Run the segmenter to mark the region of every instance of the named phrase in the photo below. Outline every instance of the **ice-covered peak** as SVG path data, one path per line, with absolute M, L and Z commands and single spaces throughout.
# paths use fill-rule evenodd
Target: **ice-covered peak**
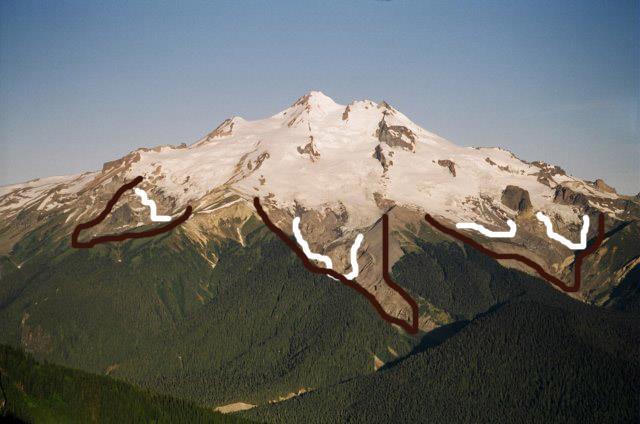
M 289 127 L 296 126 L 301 123 L 321 120 L 330 114 L 339 112 L 343 110 L 344 106 L 338 104 L 332 99 L 319 91 L 311 91 L 295 101 L 290 107 L 272 117 L 277 118 L 284 119 L 285 124 Z
M 384 101 L 359 100 L 342 107 L 320 91 L 310 91 L 281 113 L 268 118 L 248 121 L 237 116 L 228 119 L 192 146 L 144 148 L 105 164 L 102 170 L 78 180 L 77 191 L 100 186 L 108 192 L 120 181 L 130 180 L 140 175 L 156 186 L 175 208 L 197 201 L 218 190 L 233 190 L 249 199 L 253 196 L 272 196 L 279 205 L 301 205 L 307 208 L 321 210 L 328 205 L 344 208 L 352 219 L 349 225 L 358 226 L 379 218 L 380 196 L 397 204 L 420 208 L 453 220 L 471 220 L 477 218 L 486 199 L 493 199 L 499 209 L 504 188 L 511 184 L 527 191 L 534 208 L 564 214 L 565 222 L 572 222 L 574 204 L 563 204 L 574 191 L 612 203 L 618 196 L 602 182 L 585 183 L 545 164 L 523 162 L 507 151 L 496 149 L 473 149 L 460 147 L 424 129 Z M 49 195 L 51 185 L 39 187 L 40 181 L 23 185 L 0 188 L 0 222 L 3 210 L 17 214 L 27 203 Z M 559 184 L 572 190 L 559 199 L 556 188 Z M 67 207 L 66 200 L 57 202 L 60 208 Z M 62 191 L 71 182 L 59 182 Z
M 333 109 L 342 107 L 344 106 L 339 105 L 331 98 L 320 91 L 311 91 L 301 97 L 291 106 L 292 108 L 300 106 L 311 109 Z

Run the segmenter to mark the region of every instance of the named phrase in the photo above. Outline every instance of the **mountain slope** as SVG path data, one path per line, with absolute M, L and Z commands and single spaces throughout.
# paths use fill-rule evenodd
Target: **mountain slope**
M 602 337 L 581 326 L 556 328 L 549 317 L 559 308 L 562 319 L 579 320 L 587 308 L 550 285 L 507 262 L 498 263 L 440 233 L 423 220 L 426 211 L 453 228 L 458 220 L 472 220 L 498 231 L 509 217 L 518 223 L 517 237 L 498 241 L 470 232 L 472 237 L 496 251 L 520 253 L 546 266 L 554 274 L 569 281 L 575 252 L 549 239 L 533 212 L 544 209 L 558 232 L 576 241 L 583 213 L 595 219 L 600 212 L 607 214 L 605 242 L 583 265 L 583 287 L 576 298 L 606 307 L 599 312 L 603 323 L 620 316 L 615 310 L 637 311 L 638 200 L 618 195 L 601 182 L 581 181 L 548 164 L 523 162 L 505 150 L 462 148 L 422 129 L 386 103 L 356 102 L 344 107 L 313 91 L 277 115 L 253 122 L 233 117 L 194 145 L 137 150 L 121 159 L 105 163 L 103 170 L 70 177 L 54 177 L 0 188 L 0 342 L 19 347 L 42 359 L 96 373 L 108 374 L 138 385 L 213 407 L 239 402 L 262 405 L 306 390 L 322 392 L 345 381 L 366 381 L 375 370 L 466 325 L 471 318 L 480 326 L 483 314 L 511 310 L 500 326 L 516 319 L 544 323 L 541 343 L 549 350 L 561 335 L 571 342 L 563 356 L 563 372 L 576 374 L 569 356 L 585 354 L 584 338 Z M 152 238 L 104 244 L 88 250 L 70 248 L 70 234 L 75 226 L 100 214 L 115 191 L 138 174 L 144 177 L 141 185 L 158 204 L 158 213 L 177 216 L 190 204 L 195 213 L 175 230 Z M 387 313 L 405 320 L 412 313 L 405 300 L 382 280 L 383 252 L 381 214 L 387 214 L 390 223 L 388 251 L 393 277 L 419 305 L 419 334 L 414 337 L 385 322 L 358 292 L 326 277 L 309 273 L 297 257 L 264 226 L 251 201 L 257 195 L 272 223 L 291 235 L 293 217 L 300 217 L 300 229 L 313 251 L 330 256 L 338 273 L 351 269 L 349 251 L 357 233 L 365 237 L 357 256 L 360 273 L 355 281 L 375 296 Z M 154 228 L 147 209 L 129 189 L 103 223 L 83 233 L 82 237 Z M 518 332 L 531 329 L 506 326 L 496 343 L 503 348 L 492 360 L 499 364 Z M 613 349 L 632 350 L 638 336 L 623 323 Z M 503 393 L 518 380 L 499 380 L 484 394 Z M 485 355 L 484 342 L 470 335 L 470 352 Z M 472 331 L 474 323 L 441 346 Z M 503 306 L 526 300 L 534 307 Z M 530 363 L 531 370 L 545 370 L 541 362 Z M 617 334 L 613 324 L 601 332 Z
M 33 358 L 9 347 L 0 345 L 0 374 L 3 391 L 0 401 L 0 413 L 5 412 L 16 418 L 29 422 L 47 423 L 66 422 L 93 422 L 116 423 L 130 422 L 185 423 L 236 423 L 249 422 L 238 417 L 227 416 L 201 408 L 189 402 L 142 391 L 108 377 L 93 375 L 80 371 L 54 365 L 37 363 Z M 0 420 L 4 420 L 4 415 L 0 415 Z
M 386 361 L 392 359 L 388 346 L 400 354 L 406 353 L 416 341 L 399 333 L 378 317 L 368 303 L 355 292 L 330 279 L 308 273 L 289 249 L 257 222 L 250 221 L 241 229 L 245 245 L 224 239 L 213 240 L 205 247 L 218 261 L 215 267 L 200 256 L 200 248 L 180 230 L 157 238 L 131 241 L 84 250 L 65 250 L 63 254 L 40 257 L 2 276 L 0 287 L 0 342 L 19 346 L 47 360 L 96 373 L 107 373 L 148 388 L 213 406 L 242 401 L 251 403 L 266 402 L 302 388 L 315 388 L 374 371 L 374 354 Z
M 640 415 L 640 378 L 638 318 L 598 311 L 592 307 L 572 308 L 555 307 L 532 301 L 515 301 L 476 319 L 454 336 L 437 346 L 412 355 L 396 364 L 373 374 L 316 391 L 282 403 L 262 407 L 245 415 L 270 422 L 352 422 L 356 423 L 417 422 L 635 422 Z
M 234 116 L 192 146 L 141 148 L 120 159 L 105 163 L 102 170 L 69 177 L 53 177 L 0 188 L 0 253 L 7 254 L 18 267 L 33 256 L 19 250 L 34 231 L 46 232 L 49 241 L 66 242 L 74 226 L 97 215 L 115 190 L 138 175 L 145 177 L 140 186 L 158 203 L 159 213 L 177 216 L 190 204 L 195 214 L 183 225 L 187 235 L 198 244 L 219 236 L 242 242 L 237 228 L 255 214 L 251 200 L 257 195 L 282 229 L 291 234 L 293 216 L 301 216 L 301 227 L 313 251 L 330 256 L 339 273 L 349 270 L 348 250 L 357 233 L 369 233 L 361 250 L 362 273 L 357 282 L 374 294 L 387 312 L 397 317 L 410 316 L 410 305 L 382 282 L 380 245 L 376 225 L 381 215 L 395 207 L 398 215 L 394 225 L 406 228 L 421 224 L 424 211 L 438 217 L 451 226 L 460 221 L 478 222 L 494 230 L 504 228 L 506 219 L 515 219 L 519 227 L 515 238 L 506 240 L 489 239 L 472 232 L 468 234 L 498 251 L 525 254 L 559 277 L 570 278 L 573 251 L 547 237 L 544 226 L 534 217 L 534 211 L 544 211 L 553 221 L 555 230 L 571 240 L 578 240 L 583 215 L 589 215 L 594 223 L 600 211 L 607 214 L 607 231 L 640 218 L 640 205 L 636 199 L 619 195 L 602 181 L 590 182 L 569 176 L 561 168 L 538 162 L 524 162 L 502 148 L 462 148 L 420 127 L 385 102 L 356 101 L 344 107 L 318 91 L 308 93 L 283 111 L 263 120 L 249 121 Z M 150 224 L 147 210 L 131 191 L 123 196 L 110 219 L 82 236 L 126 231 Z M 585 272 L 605 289 L 591 286 L 577 295 L 593 302 L 591 291 L 606 297 L 630 270 L 623 267 L 635 257 L 618 253 L 616 261 L 622 268 L 606 269 L 606 275 L 613 273 L 616 280 L 603 282 L 601 270 L 587 264 Z M 396 243 L 390 255 L 391 265 L 404 254 Z M 597 228 L 592 224 L 588 237 L 594 237 Z

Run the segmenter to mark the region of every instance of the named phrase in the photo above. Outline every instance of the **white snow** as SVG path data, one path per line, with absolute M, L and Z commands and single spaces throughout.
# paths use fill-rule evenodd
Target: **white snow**
M 356 101 L 347 106 L 338 104 L 321 92 L 310 92 L 290 107 L 268 118 L 250 121 L 235 117 L 227 122 L 221 136 L 206 137 L 187 148 L 164 146 L 156 150 L 137 150 L 140 159 L 117 171 L 127 181 L 141 174 L 145 179 L 140 186 L 152 196 L 158 191 L 176 200 L 174 210 L 165 212 L 172 215 L 219 187 L 227 187 L 249 201 L 254 196 L 272 196 L 279 207 L 293 207 L 295 203 L 307 208 L 322 209 L 326 207 L 345 208 L 349 215 L 348 227 L 357 228 L 369 225 L 381 216 L 374 197 L 376 192 L 397 203 L 446 217 L 456 221 L 487 222 L 469 200 L 492 199 L 495 206 L 501 209 L 506 217 L 515 213 L 499 203 L 501 193 L 507 185 L 516 185 L 528 191 L 534 208 L 566 222 L 579 222 L 580 218 L 570 206 L 553 203 L 554 189 L 537 181 L 538 167 L 521 161 L 508 151 L 497 148 L 472 148 L 460 147 L 418 126 L 400 112 L 369 100 Z M 41 208 L 47 208 L 50 190 L 73 196 L 91 196 L 88 192 L 79 193 L 89 183 L 103 175 L 99 172 L 68 176 L 45 178 L 0 188 L 0 212 L 23 207 L 39 198 Z M 380 144 L 386 159 L 393 162 L 386 173 L 374 154 L 378 141 L 376 131 L 383 115 L 388 126 L 404 126 L 416 135 L 415 151 Z M 605 198 L 616 198 L 614 194 L 600 193 L 582 181 L 569 176 L 556 176 L 557 181 Z M 455 163 L 456 177 L 437 160 L 449 160 Z M 315 157 L 299 152 L 310 143 L 319 156 Z

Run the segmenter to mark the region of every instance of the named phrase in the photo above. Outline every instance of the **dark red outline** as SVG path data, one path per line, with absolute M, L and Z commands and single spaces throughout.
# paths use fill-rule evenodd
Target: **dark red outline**
M 515 260 L 525 264 L 537 272 L 543 278 L 566 292 L 576 292 L 580 289 L 581 283 L 581 269 L 583 259 L 599 248 L 605 236 L 604 223 L 604 214 L 600 213 L 598 219 L 598 234 L 595 241 L 588 247 L 577 254 L 574 263 L 574 284 L 570 286 L 561 280 L 545 271 L 544 268 L 532 260 L 518 254 L 507 254 L 494 252 L 467 236 L 438 222 L 435 218 L 428 214 L 425 215 L 425 220 L 430 224 L 442 232 L 451 236 L 467 244 L 485 254 L 495 259 L 510 260 Z
M 138 176 L 128 183 L 120 187 L 108 202 L 104 210 L 95 218 L 87 222 L 77 225 L 74 229 L 71 238 L 71 245 L 75 248 L 91 248 L 98 244 L 117 241 L 123 241 L 129 239 L 135 239 L 151 237 L 170 231 L 187 220 L 190 216 L 192 212 L 192 208 L 189 204 L 182 215 L 174 220 L 165 225 L 150 230 L 139 232 L 130 232 L 96 237 L 86 242 L 77 241 L 81 231 L 95 226 L 102 222 L 108 215 L 119 199 L 126 191 L 131 189 L 137 185 L 143 180 L 143 176 Z
M 409 303 L 412 309 L 412 322 L 411 324 L 399 318 L 390 315 L 385 312 L 382 306 L 377 300 L 374 295 L 370 293 L 354 280 L 349 280 L 343 275 L 331 269 L 323 268 L 319 267 L 313 263 L 307 257 L 301 248 L 286 234 L 271 221 L 266 213 L 261 206 L 259 198 L 255 196 L 254 201 L 254 205 L 259 215 L 267 227 L 279 237 L 299 258 L 307 269 L 311 272 L 318 274 L 324 274 L 332 277 L 338 280 L 347 286 L 355 290 L 365 297 L 383 319 L 390 323 L 398 325 L 410 334 L 416 334 L 418 331 L 418 305 L 414 299 L 403 289 L 391 279 L 388 270 L 389 261 L 388 254 L 389 241 L 388 240 L 388 218 L 387 214 L 382 215 L 383 229 L 383 279 L 387 284 Z

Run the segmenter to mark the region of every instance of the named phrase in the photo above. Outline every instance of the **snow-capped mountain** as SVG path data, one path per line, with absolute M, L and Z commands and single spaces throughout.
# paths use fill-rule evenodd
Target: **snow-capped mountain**
M 506 219 L 518 222 L 518 233 L 513 239 L 498 241 L 470 233 L 474 238 L 502 251 L 526 252 L 560 276 L 566 276 L 574 252 L 546 237 L 544 227 L 533 215 L 540 210 L 550 217 L 558 231 L 571 240 L 579 240 L 583 214 L 596 217 L 599 212 L 607 213 L 607 229 L 639 217 L 637 201 L 617 193 L 600 180 L 591 183 L 568 175 L 560 168 L 540 162 L 524 162 L 505 149 L 460 147 L 420 127 L 385 102 L 357 101 L 341 106 L 319 91 L 309 92 L 285 110 L 267 118 L 249 122 L 237 116 L 225 121 L 195 144 L 138 149 L 120 159 L 105 163 L 102 170 L 69 176 L 44 178 L 0 188 L 0 254 L 10 254 L 12 247 L 37 227 L 55 223 L 56 238 L 65 239 L 74 226 L 97 215 L 117 188 L 139 175 L 145 177 L 141 185 L 158 204 L 158 213 L 177 216 L 190 204 L 195 212 L 182 229 L 191 239 L 202 242 L 210 237 L 230 237 L 243 243 L 242 225 L 255 215 L 251 199 L 259 197 L 279 227 L 290 233 L 293 216 L 302 217 L 302 229 L 314 250 L 332 256 L 340 273 L 348 268 L 348 249 L 357 231 L 366 234 L 360 258 L 363 275 L 357 280 L 386 302 L 390 311 L 398 315 L 406 314 L 406 306 L 380 285 L 380 253 L 379 218 L 391 209 L 392 229 L 406 229 L 418 236 L 425 211 L 454 226 L 458 222 L 475 222 L 494 230 L 506 230 Z M 113 214 L 96 232 L 112 231 L 150 224 L 147 213 L 133 193 L 126 194 Z M 391 248 L 391 264 L 403 254 L 402 246 L 409 242 L 400 230 Z M 203 257 L 215 264 L 216 258 L 204 253 Z M 586 289 L 593 290 L 593 285 L 586 281 Z M 595 235 L 594 224 L 588 234 Z

